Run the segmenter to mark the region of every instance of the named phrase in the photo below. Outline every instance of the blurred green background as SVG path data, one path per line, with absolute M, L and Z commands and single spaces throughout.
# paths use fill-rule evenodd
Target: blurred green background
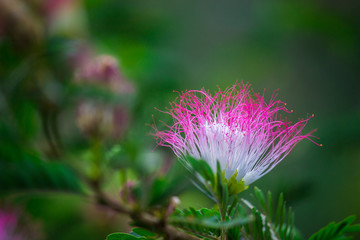
M 72 74 L 63 55 L 67 55 L 78 42 L 89 42 L 97 54 L 108 54 L 118 58 L 123 74 L 136 88 L 130 107 L 132 121 L 127 128 L 127 141 L 146 154 L 173 157 L 169 149 L 157 148 L 152 151 L 156 144 L 149 132 L 153 131 L 149 124 L 167 117 L 153 108 L 164 109 L 176 96 L 173 90 L 181 91 L 203 87 L 212 91 L 232 85 L 237 81 L 249 82 L 257 93 L 266 88 L 265 95 L 269 98 L 274 90 L 279 89 L 279 98 L 287 103 L 294 113 L 287 117 L 294 120 L 315 114 L 314 118 L 308 124 L 307 131 L 318 129 L 315 133 L 323 147 L 319 147 L 309 141 L 302 141 L 277 168 L 254 184 L 264 190 L 270 190 L 274 193 L 285 192 L 285 198 L 295 210 L 295 223 L 305 237 L 333 220 L 338 221 L 351 214 L 360 215 L 360 56 L 360 1 L 290 1 L 280 0 L 259 2 L 241 1 L 170 1 L 96 0 L 4 1 L 5 6 L 22 7 L 14 18 L 4 7 L 0 12 L 0 56 L 1 164 L 20 155 L 19 149 L 26 149 L 25 153 L 43 150 L 46 137 L 41 125 L 42 114 L 56 114 L 64 147 L 74 152 L 84 147 L 84 139 L 75 136 L 74 129 L 74 100 L 69 98 L 67 82 L 71 81 Z M 16 185 L 18 176 L 16 161 L 10 169 L 15 169 L 13 175 L 9 170 L 0 177 L 2 189 L 2 201 L 22 206 L 29 215 L 43 225 L 44 235 L 51 239 L 104 239 L 108 233 L 127 229 L 127 220 L 96 207 L 80 196 L 59 192 L 55 194 L 44 191 L 23 194 L 21 184 Z M 203 207 L 197 191 L 193 190 L 183 196 L 183 206 Z M 58 110 L 48 112 L 47 98 L 52 99 Z M 48 4 L 47 13 L 43 14 L 43 4 Z M 160 164 L 155 161 L 152 168 L 161 168 Z M 77 187 L 71 184 L 70 190 Z

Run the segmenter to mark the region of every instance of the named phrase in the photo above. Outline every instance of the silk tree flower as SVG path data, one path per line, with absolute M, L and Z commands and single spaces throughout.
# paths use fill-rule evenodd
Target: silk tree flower
M 0 239 L 10 239 L 8 240 L 22 239 L 21 236 L 15 235 L 15 229 L 17 225 L 18 219 L 17 221 L 17 217 L 15 214 L 10 212 L 0 211 Z
M 189 155 L 196 159 L 201 159 L 206 161 L 215 173 L 218 160 L 222 171 L 227 180 L 234 176 L 238 182 L 242 181 L 247 186 L 263 176 L 270 171 L 287 156 L 296 144 L 305 138 L 311 141 L 312 133 L 302 134 L 302 131 L 312 116 L 294 123 L 283 120 L 279 117 L 282 112 L 291 113 L 284 102 L 276 100 L 277 95 L 275 91 L 270 100 L 266 102 L 264 96 L 250 91 L 249 84 L 237 83 L 233 86 L 228 88 L 224 91 L 220 90 L 213 95 L 204 90 L 192 90 L 180 93 L 178 98 L 170 104 L 171 107 L 164 111 L 172 117 L 173 125 L 166 125 L 166 130 L 160 131 L 154 126 L 156 137 L 158 141 L 158 145 L 170 147 L 187 168 L 191 166 L 185 157 Z
M 20 211 L 12 209 L 4 208 L 0 208 L 0 240 L 25 240 L 36 239 L 40 240 L 44 238 L 42 231 L 41 225 L 35 222 L 22 214 L 22 217 L 20 217 Z

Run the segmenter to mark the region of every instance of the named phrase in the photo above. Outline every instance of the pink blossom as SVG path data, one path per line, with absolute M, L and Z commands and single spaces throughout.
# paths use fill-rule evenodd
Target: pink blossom
M 25 240 L 34 239 L 39 240 L 44 239 L 44 237 L 41 224 L 38 222 L 32 219 L 19 209 L 15 209 L 7 207 L 2 207 L 0 210 L 0 240 Z
M 186 167 L 190 167 L 186 160 L 186 156 L 189 155 L 197 159 L 204 159 L 215 172 L 218 160 L 227 180 L 235 174 L 238 181 L 244 181 L 246 186 L 255 181 L 270 171 L 287 156 L 296 144 L 305 138 L 311 140 L 311 133 L 302 135 L 301 133 L 311 116 L 306 119 L 293 123 L 280 119 L 280 112 L 292 113 L 287 109 L 284 102 L 276 100 L 277 95 L 275 91 L 268 103 L 262 95 L 254 93 L 249 89 L 249 84 L 237 83 L 233 86 L 228 88 L 224 91 L 220 90 L 213 95 L 204 90 L 192 90 L 180 93 L 178 98 L 170 104 L 170 108 L 165 112 L 173 118 L 173 125 L 166 125 L 166 130 L 160 131 L 155 127 L 156 133 L 154 134 L 158 141 L 158 145 L 170 147 Z
M 0 240 L 19 240 L 24 239 L 19 235 L 15 234 L 15 231 L 18 224 L 18 220 L 16 215 L 14 213 L 10 212 L 0 211 Z

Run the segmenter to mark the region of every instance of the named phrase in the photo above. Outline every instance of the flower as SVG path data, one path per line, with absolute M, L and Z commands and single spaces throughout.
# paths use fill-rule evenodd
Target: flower
M 43 239 L 43 234 L 41 225 L 28 217 L 25 213 L 20 215 L 21 212 L 19 210 L 0 207 L 0 240 L 16 240 Z
M 313 115 L 304 120 L 300 120 L 294 124 L 280 119 L 280 112 L 293 112 L 286 109 L 286 104 L 276 99 L 277 95 L 275 91 L 267 104 L 263 95 L 253 93 L 249 88 L 249 84 L 237 83 L 233 86 L 228 88 L 224 91 L 219 90 L 213 96 L 206 90 L 192 90 L 180 93 L 178 98 L 170 104 L 170 108 L 165 112 L 173 118 L 173 126 L 166 125 L 166 130 L 160 131 L 154 126 L 156 137 L 160 146 L 169 146 L 181 161 L 188 167 L 190 166 L 186 159 L 187 154 L 196 159 L 205 160 L 215 173 L 218 160 L 227 181 L 234 175 L 237 181 L 243 181 L 246 187 L 270 171 L 287 156 L 296 144 L 305 138 L 311 140 L 311 133 L 302 135 L 301 133 L 308 121 Z
M 14 236 L 15 229 L 18 223 L 17 217 L 14 213 L 10 212 L 0 211 L 0 239 L 10 239 L 8 240 L 17 239 L 21 239 L 21 237 L 19 236 Z

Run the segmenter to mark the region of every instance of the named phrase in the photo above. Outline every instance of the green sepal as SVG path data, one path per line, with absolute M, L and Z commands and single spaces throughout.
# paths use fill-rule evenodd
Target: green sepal
M 247 189 L 248 188 L 242 178 L 239 182 L 236 178 L 238 174 L 238 170 L 228 179 L 225 178 L 225 171 L 221 169 L 220 164 L 221 163 L 217 162 L 217 171 L 216 176 L 213 172 L 211 168 L 207 162 L 203 160 L 199 160 L 189 156 L 185 158 L 192 168 L 194 172 L 198 173 L 205 180 L 207 184 L 211 186 L 213 190 L 217 193 L 219 193 L 224 196 L 228 195 L 230 197 L 238 194 Z M 227 188 L 227 193 L 225 193 L 223 188 Z M 224 187 L 220 186 L 224 184 Z
M 238 194 L 247 189 L 248 189 L 248 186 L 246 186 L 242 178 L 240 181 L 237 181 L 236 176 L 237 178 L 238 173 L 237 169 L 236 172 L 231 176 L 229 180 L 228 181 L 225 177 L 225 173 L 223 170 L 223 176 L 224 180 L 223 180 L 227 185 L 229 193 L 229 196 L 233 196 Z

